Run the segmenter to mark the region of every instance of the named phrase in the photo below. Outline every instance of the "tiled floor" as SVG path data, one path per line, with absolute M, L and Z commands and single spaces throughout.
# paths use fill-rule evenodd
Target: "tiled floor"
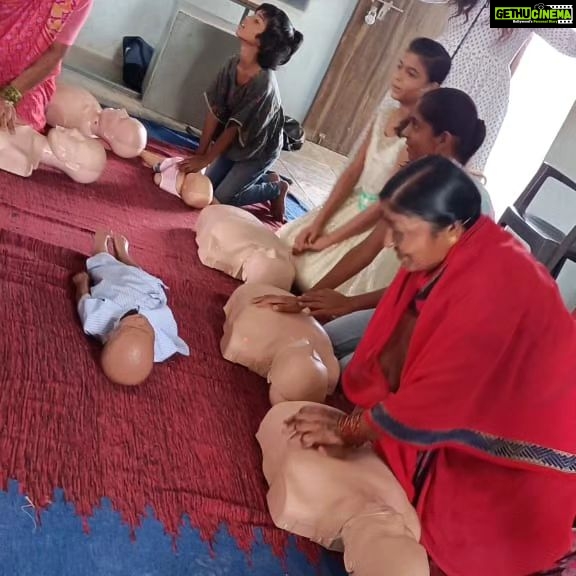
M 296 152 L 283 152 L 274 170 L 294 180 L 290 192 L 307 207 L 312 208 L 323 203 L 347 162 L 347 158 L 312 143 L 305 143 L 302 149 Z M 89 65 L 81 59 L 86 56 L 75 54 L 75 59 L 68 59 L 61 78 L 63 82 L 80 86 L 91 92 L 104 106 L 123 107 L 130 114 L 151 120 L 178 130 L 184 130 L 185 126 L 177 121 L 158 114 L 144 107 L 138 94 L 117 84 L 119 71 L 104 69 L 100 62 L 95 63 L 91 60 Z M 98 77 L 98 72 L 106 75 L 107 80 Z M 97 71 L 89 74 L 85 73 L 87 69 Z

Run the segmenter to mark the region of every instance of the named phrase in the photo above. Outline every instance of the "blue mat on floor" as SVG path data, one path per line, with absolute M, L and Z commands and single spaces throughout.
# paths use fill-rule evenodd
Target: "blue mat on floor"
M 197 148 L 199 142 L 198 138 L 187 133 L 171 129 L 150 120 L 140 119 L 146 128 L 149 138 L 171 145 L 187 148 L 193 150 Z M 290 194 L 287 196 L 285 215 L 287 220 L 290 221 L 300 217 L 308 212 L 308 208 L 295 197 Z
M 172 145 L 195 150 L 198 146 L 199 142 L 198 138 L 185 132 L 174 130 L 149 120 L 139 118 L 146 128 L 149 138 Z
M 166 535 L 162 526 L 150 512 L 132 539 L 129 530 L 106 500 L 88 521 L 89 531 L 85 531 L 83 524 L 72 506 L 65 502 L 61 493 L 55 495 L 53 504 L 43 512 L 39 522 L 29 501 L 20 494 L 16 483 L 11 481 L 8 492 L 0 492 L 0 575 L 5 576 L 210 576 L 219 575 L 242 576 L 254 575 L 273 576 L 345 576 L 338 556 L 326 553 L 319 567 L 311 566 L 292 542 L 284 566 L 259 537 L 250 557 L 240 550 L 225 529 L 221 530 L 214 543 L 212 554 L 208 545 L 200 539 L 197 531 L 189 526 L 184 527 L 176 543 Z

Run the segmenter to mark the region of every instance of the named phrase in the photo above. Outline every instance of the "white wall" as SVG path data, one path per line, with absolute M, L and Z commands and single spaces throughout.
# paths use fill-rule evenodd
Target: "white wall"
M 288 13 L 295 27 L 304 34 L 304 44 L 288 65 L 277 73 L 286 113 L 302 121 L 311 105 L 343 32 L 356 4 L 356 0 L 311 0 L 304 11 L 296 9 L 285 2 L 280 0 L 273 2 Z M 93 10 L 76 44 L 112 59 L 116 55 L 123 36 L 131 35 L 140 36 L 154 46 L 158 43 L 165 27 L 171 18 L 176 0 L 94 0 Z M 229 0 L 187 0 L 192 4 L 231 22 L 238 23 L 244 10 Z

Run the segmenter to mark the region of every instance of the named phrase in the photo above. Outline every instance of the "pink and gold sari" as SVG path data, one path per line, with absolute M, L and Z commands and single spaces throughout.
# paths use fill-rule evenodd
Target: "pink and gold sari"
M 73 43 L 89 12 L 93 0 L 1 0 L 0 7 L 0 87 L 7 85 L 33 64 L 56 42 L 69 45 Z M 55 90 L 55 80 L 61 69 L 60 63 L 52 72 L 49 77 L 27 93 L 18 105 L 17 110 L 19 120 L 29 124 L 38 130 L 44 129 L 45 121 L 45 109 Z

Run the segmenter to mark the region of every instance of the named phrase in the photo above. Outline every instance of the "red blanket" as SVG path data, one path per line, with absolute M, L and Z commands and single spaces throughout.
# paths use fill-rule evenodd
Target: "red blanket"
M 253 545 L 255 529 L 262 529 L 264 538 L 281 554 L 289 536 L 273 526 L 265 502 L 266 486 L 261 471 L 261 454 L 254 435 L 269 406 L 267 385 L 261 378 L 222 359 L 219 346 L 224 318 L 222 307 L 238 282 L 199 264 L 194 234 L 197 213 L 153 185 L 152 172 L 137 161 L 124 161 L 110 155 L 104 175 L 93 186 L 78 185 L 57 172 L 40 169 L 28 180 L 0 172 L 0 317 L 3 321 L 0 344 L 0 487 L 15 478 L 38 507 L 48 503 L 56 488 L 62 488 L 68 501 L 87 519 L 105 496 L 133 528 L 150 507 L 169 533 L 175 536 L 183 522 L 191 521 L 205 539 L 211 539 L 224 524 L 244 551 Z M 83 266 L 97 228 L 111 228 L 128 236 L 133 257 L 148 271 L 162 278 L 170 288 L 168 295 L 181 334 L 192 350 L 189 358 L 177 357 L 155 367 L 150 380 L 134 390 L 110 385 L 97 364 L 100 346 L 83 335 L 76 313 L 70 277 Z M 299 543 L 311 557 L 318 553 L 315 545 Z
M 450 576 L 518 576 L 549 568 L 570 549 L 570 530 L 576 511 L 576 325 L 563 303 L 553 279 L 505 231 L 484 218 L 468 232 L 447 259 L 445 271 L 425 302 L 413 333 L 398 392 L 392 394 L 379 366 L 379 355 L 422 284 L 423 273 L 400 272 L 382 302 L 345 376 L 345 392 L 353 402 L 369 410 L 368 419 L 383 435 L 377 446 L 411 497 L 420 452 L 435 454 L 418 501 L 425 545 L 435 562 Z

